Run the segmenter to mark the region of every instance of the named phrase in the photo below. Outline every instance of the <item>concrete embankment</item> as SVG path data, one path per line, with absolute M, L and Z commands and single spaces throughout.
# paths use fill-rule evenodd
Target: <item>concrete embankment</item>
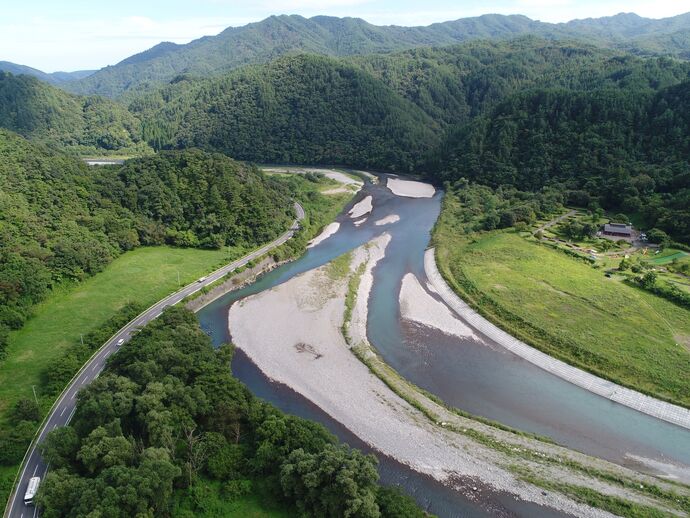
M 488 338 L 520 357 L 545 370 L 565 380 L 600 396 L 651 416 L 690 430 L 690 410 L 652 397 L 601 378 L 552 357 L 528 345 L 505 332 L 479 314 L 466 303 L 448 286 L 437 267 L 434 249 L 429 249 L 425 254 L 424 263 L 426 275 L 431 285 L 448 306 L 452 308 L 458 316 Z
M 241 272 L 235 274 L 222 283 L 214 287 L 207 292 L 187 302 L 184 306 L 191 311 L 196 312 L 227 293 L 240 289 L 256 280 L 259 275 L 266 273 L 286 263 L 288 261 L 277 262 L 271 257 L 265 257 L 256 265 Z

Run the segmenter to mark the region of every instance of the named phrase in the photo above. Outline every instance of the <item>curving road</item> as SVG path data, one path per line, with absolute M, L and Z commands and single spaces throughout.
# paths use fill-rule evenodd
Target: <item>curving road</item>
M 4 518 L 27 518 L 36 516 L 38 512 L 36 507 L 24 505 L 23 497 L 30 478 L 34 476 L 39 476 L 44 479 L 48 469 L 37 447 L 53 429 L 68 424 L 76 408 L 76 396 L 80 389 L 94 380 L 104 368 L 108 357 L 117 351 L 123 343 L 127 342 L 136 331 L 158 317 L 167 306 L 176 304 L 188 296 L 213 283 L 232 271 L 265 254 L 289 240 L 299 228 L 299 223 L 306 215 L 300 204 L 295 202 L 294 206 L 296 218 L 290 229 L 275 240 L 238 260 L 224 266 L 205 277 L 203 281 L 196 281 L 184 287 L 153 305 L 124 326 L 112 337 L 88 360 L 55 402 L 35 439 L 28 450 L 21 468 L 21 473 L 11 495 L 4 513 Z

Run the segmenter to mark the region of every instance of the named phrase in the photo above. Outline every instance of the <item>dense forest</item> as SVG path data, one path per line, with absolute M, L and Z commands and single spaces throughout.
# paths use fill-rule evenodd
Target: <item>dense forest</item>
M 536 90 L 511 96 L 485 116 L 479 117 L 450 136 L 432 166 L 438 179 L 452 181 L 462 177 L 493 186 L 510 185 L 536 191 L 547 185 L 558 186 L 569 193 L 567 203 L 587 207 L 597 206 L 635 216 L 648 228 L 656 227 L 685 243 L 690 242 L 690 155 L 690 81 L 654 92 L 602 89 L 590 92 L 555 90 Z
M 193 146 L 221 151 L 238 159 L 278 163 L 348 164 L 353 166 L 410 171 L 424 151 L 437 142 L 436 124 L 417 107 L 396 94 L 369 75 L 348 64 L 329 58 L 305 55 L 280 58 L 266 66 L 244 68 L 226 77 L 205 81 L 192 81 L 181 77 L 170 86 L 155 93 L 133 101 L 129 107 L 144 121 L 144 136 L 156 148 L 184 148 Z
M 42 448 L 44 457 L 52 466 L 38 496 L 45 518 L 100 516 L 118 517 L 145 516 L 192 516 L 200 512 L 211 512 L 213 500 L 231 502 L 258 491 L 264 500 L 275 500 L 298 515 L 335 517 L 424 516 L 408 496 L 379 486 L 375 458 L 341 444 L 319 424 L 284 414 L 256 398 L 230 373 L 232 347 L 226 344 L 215 351 L 208 336 L 202 332 L 193 313 L 174 307 L 141 331 L 112 358 L 102 376 L 80 392 L 76 413 L 70 425 L 51 432 Z
M 164 244 L 216 248 L 226 245 L 261 245 L 286 229 L 293 218 L 290 195 L 282 185 L 264 176 L 255 169 L 221 155 L 192 150 L 162 153 L 154 157 L 130 160 L 124 166 L 90 168 L 77 159 L 29 142 L 20 136 L 0 129 L 0 355 L 5 347 L 8 329 L 20 328 L 30 314 L 32 305 L 43 299 L 51 288 L 61 282 L 82 279 L 100 271 L 118 255 L 137 246 Z
M 559 183 L 564 191 L 577 192 L 567 203 L 594 204 L 631 215 L 645 228 L 657 227 L 683 243 L 690 241 L 687 195 L 690 64 L 666 57 L 642 58 L 577 42 L 549 41 L 530 36 L 508 41 L 476 41 L 448 47 L 411 49 L 396 53 L 336 58 L 302 54 L 281 57 L 264 65 L 247 66 L 218 78 L 200 79 L 181 74 L 164 86 L 126 98 L 127 107 L 103 99 L 74 97 L 31 78 L 3 75 L 1 94 L 14 101 L 0 104 L 0 124 L 36 140 L 75 150 L 115 148 L 132 145 L 159 150 L 196 147 L 255 162 L 329 164 L 424 174 L 438 183 L 463 177 L 494 186 L 506 184 L 534 190 Z M 147 168 L 129 165 L 120 174 L 128 189 Z M 96 114 L 113 109 L 108 123 L 100 115 L 91 120 L 86 106 L 99 106 Z M 205 245 L 227 231 L 217 227 L 202 237 Z M 111 141 L 111 136 L 129 134 L 123 142 Z M 118 200 L 133 211 L 129 199 L 119 195 Z M 215 227 L 204 215 L 198 225 Z
M 28 75 L 14 75 L 8 72 L 0 72 L 0 126 L 18 133 L 33 140 L 73 150 L 82 154 L 93 153 L 121 153 L 140 154 L 150 152 L 150 148 L 142 141 L 141 123 L 122 105 L 97 96 L 81 97 L 69 94 Z

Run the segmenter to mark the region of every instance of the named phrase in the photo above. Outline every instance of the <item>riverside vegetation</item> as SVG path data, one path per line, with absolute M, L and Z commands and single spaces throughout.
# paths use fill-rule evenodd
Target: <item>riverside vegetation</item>
M 411 500 L 396 490 L 377 486 L 376 459 L 341 444 L 320 425 L 287 415 L 253 397 L 243 385 L 231 376 L 230 366 L 233 350 L 228 344 L 215 350 L 192 313 L 176 308 L 168 309 L 158 320 L 148 325 L 109 360 L 107 369 L 94 383 L 80 392 L 77 410 L 71 425 L 51 432 L 41 450 L 52 468 L 37 497 L 47 517 L 92 516 L 95 511 L 108 516 L 245 516 L 249 513 L 298 513 L 329 516 L 424 516 Z

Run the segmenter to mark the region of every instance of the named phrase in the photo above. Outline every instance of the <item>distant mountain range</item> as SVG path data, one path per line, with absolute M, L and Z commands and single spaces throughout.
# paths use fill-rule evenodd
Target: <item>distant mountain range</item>
M 17 64 L 6 61 L 0 61 L 0 71 L 5 72 L 9 72 L 15 75 L 21 74 L 33 76 L 47 83 L 55 85 L 60 85 L 84 78 L 94 73 L 94 70 L 88 70 L 69 72 L 61 72 L 47 73 L 37 69 L 24 65 Z
M 294 15 L 272 16 L 262 21 L 239 27 L 230 27 L 216 36 L 203 37 L 184 45 L 166 42 L 81 78 L 58 84 L 74 93 L 117 97 L 128 91 L 145 89 L 152 84 L 168 82 L 180 74 L 199 76 L 219 75 L 243 65 L 264 63 L 286 54 L 305 52 L 330 56 L 346 56 L 388 52 L 423 46 L 443 46 L 475 39 L 507 39 L 522 35 L 531 34 L 550 39 L 577 39 L 605 47 L 628 51 L 640 55 L 669 55 L 685 59 L 690 59 L 690 13 L 655 21 L 632 14 L 621 14 L 605 18 L 576 20 L 567 23 L 553 24 L 536 21 L 521 15 L 508 16 L 492 14 L 434 24 L 424 27 L 376 26 L 361 19 L 320 16 L 310 18 Z

